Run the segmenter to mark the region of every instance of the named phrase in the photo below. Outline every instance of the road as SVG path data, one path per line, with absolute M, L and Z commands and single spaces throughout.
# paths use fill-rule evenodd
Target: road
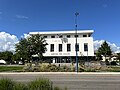
M 7 77 L 13 79 L 13 80 L 26 83 L 37 78 L 41 77 L 45 78 L 49 78 L 53 83 L 53 85 L 58 86 L 63 88 L 66 87 L 69 89 L 67 90 L 120 90 L 120 74 L 88 74 L 90 73 L 86 74 L 60 74 L 62 73 L 58 74 L 50 73 L 51 74 L 39 73 L 41 74 L 37 73 L 37 74 L 33 72 L 34 73 L 23 74 L 25 73 L 19 73 L 21 74 L 17 73 L 18 74 L 14 73 L 10 74 L 11 73 L 6 74 L 2 73 L 0 73 L 0 78 L 5 77 Z

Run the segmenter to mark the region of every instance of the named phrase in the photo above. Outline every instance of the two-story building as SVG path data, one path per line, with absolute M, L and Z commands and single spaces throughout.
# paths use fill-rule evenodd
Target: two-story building
M 31 32 L 28 34 L 40 34 L 45 37 L 45 39 L 48 44 L 46 47 L 47 47 L 47 51 L 43 54 L 44 58 L 44 60 L 47 60 L 48 62 L 57 63 L 66 63 L 75 62 L 76 54 L 76 47 L 75 49 L 76 42 L 76 36 L 77 38 L 77 56 L 79 61 L 82 61 L 91 60 L 94 55 L 93 39 L 92 34 L 95 31 L 91 30 L 78 30 L 77 33 L 77 37 L 75 31 L 76 30 L 71 30 L 73 31 L 57 31 L 41 32 Z

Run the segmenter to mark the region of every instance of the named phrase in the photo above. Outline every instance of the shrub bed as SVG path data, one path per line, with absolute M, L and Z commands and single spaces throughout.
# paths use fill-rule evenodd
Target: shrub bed
M 25 84 L 13 81 L 13 80 L 6 78 L 4 78 L 0 79 L 0 90 L 64 90 L 60 88 L 55 86 L 54 88 L 53 85 L 51 81 L 47 79 L 41 78 L 35 80 L 30 82 L 27 84 Z M 67 88 L 63 89 L 66 90 L 67 90 Z
M 42 64 L 37 65 L 39 66 L 32 65 L 28 64 L 30 65 L 24 67 L 24 71 L 27 72 L 75 72 L 75 66 L 74 65 L 68 66 L 58 66 L 51 64 L 46 64 L 42 63 Z M 102 66 L 92 65 L 86 66 L 82 64 L 80 64 L 78 68 L 78 71 L 81 72 L 120 72 L 120 66 L 108 66 L 106 65 L 107 66 L 102 65 L 104 66 L 100 65 Z

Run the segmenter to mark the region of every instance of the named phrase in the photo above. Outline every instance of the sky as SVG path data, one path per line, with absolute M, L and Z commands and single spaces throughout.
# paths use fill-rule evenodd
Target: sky
M 5 36 L 3 39 L 0 35 L 0 42 L 4 40 L 6 44 L 9 46 L 10 43 L 12 44 L 17 42 L 21 37 L 30 32 L 40 31 L 65 30 L 74 30 L 75 28 L 75 11 L 79 12 L 79 16 L 77 17 L 78 29 L 83 30 L 90 29 L 94 30 L 93 36 L 95 43 L 99 43 L 99 44 L 104 40 L 108 41 L 110 43 L 118 48 L 120 47 L 119 32 L 120 34 L 120 0 L 0 0 L 0 31 L 1 35 Z M 12 38 L 11 40 L 13 40 L 12 43 L 10 42 L 6 42 L 6 40 L 10 40 L 5 38 L 6 37 Z

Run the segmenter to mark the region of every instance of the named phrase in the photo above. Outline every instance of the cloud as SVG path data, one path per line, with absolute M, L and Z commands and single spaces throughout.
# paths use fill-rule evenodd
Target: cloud
M 11 35 L 8 33 L 4 32 L 0 32 L 0 52 L 6 51 L 10 51 L 15 52 L 15 44 L 18 43 L 18 39 L 15 35 Z
M 19 42 L 17 36 L 9 34 L 9 33 L 4 32 L 0 32 L 0 52 L 8 51 L 12 51 L 14 54 L 15 50 L 15 44 L 17 44 Z M 20 37 L 22 38 L 26 38 L 30 35 L 28 34 L 24 34 L 24 35 Z
M 95 41 L 94 42 L 94 50 L 97 50 L 101 45 L 104 41 L 105 40 L 97 40 Z
M 20 37 L 22 38 L 26 38 L 30 36 L 29 34 L 24 34 Z
M 9 34 L 9 33 L 4 32 L 0 32 L 0 52 L 6 51 L 10 51 L 15 52 L 15 44 L 19 42 L 17 36 Z M 119 47 L 115 45 L 117 44 L 111 43 L 107 41 L 108 44 L 111 48 L 114 53 L 120 53 L 120 47 Z M 94 49 L 97 50 L 105 40 L 95 40 L 94 43 Z M 29 34 L 22 34 L 24 35 L 20 37 L 22 38 L 26 38 L 29 37 Z
M 120 53 L 120 47 L 116 46 L 116 44 L 112 43 L 111 43 L 107 41 L 108 45 L 110 46 L 112 51 L 115 53 Z M 97 50 L 98 50 L 98 49 L 105 40 L 97 40 L 95 41 L 94 42 L 94 49 Z
M 16 15 L 16 18 L 23 19 L 28 19 L 28 17 L 26 16 L 20 15 Z

